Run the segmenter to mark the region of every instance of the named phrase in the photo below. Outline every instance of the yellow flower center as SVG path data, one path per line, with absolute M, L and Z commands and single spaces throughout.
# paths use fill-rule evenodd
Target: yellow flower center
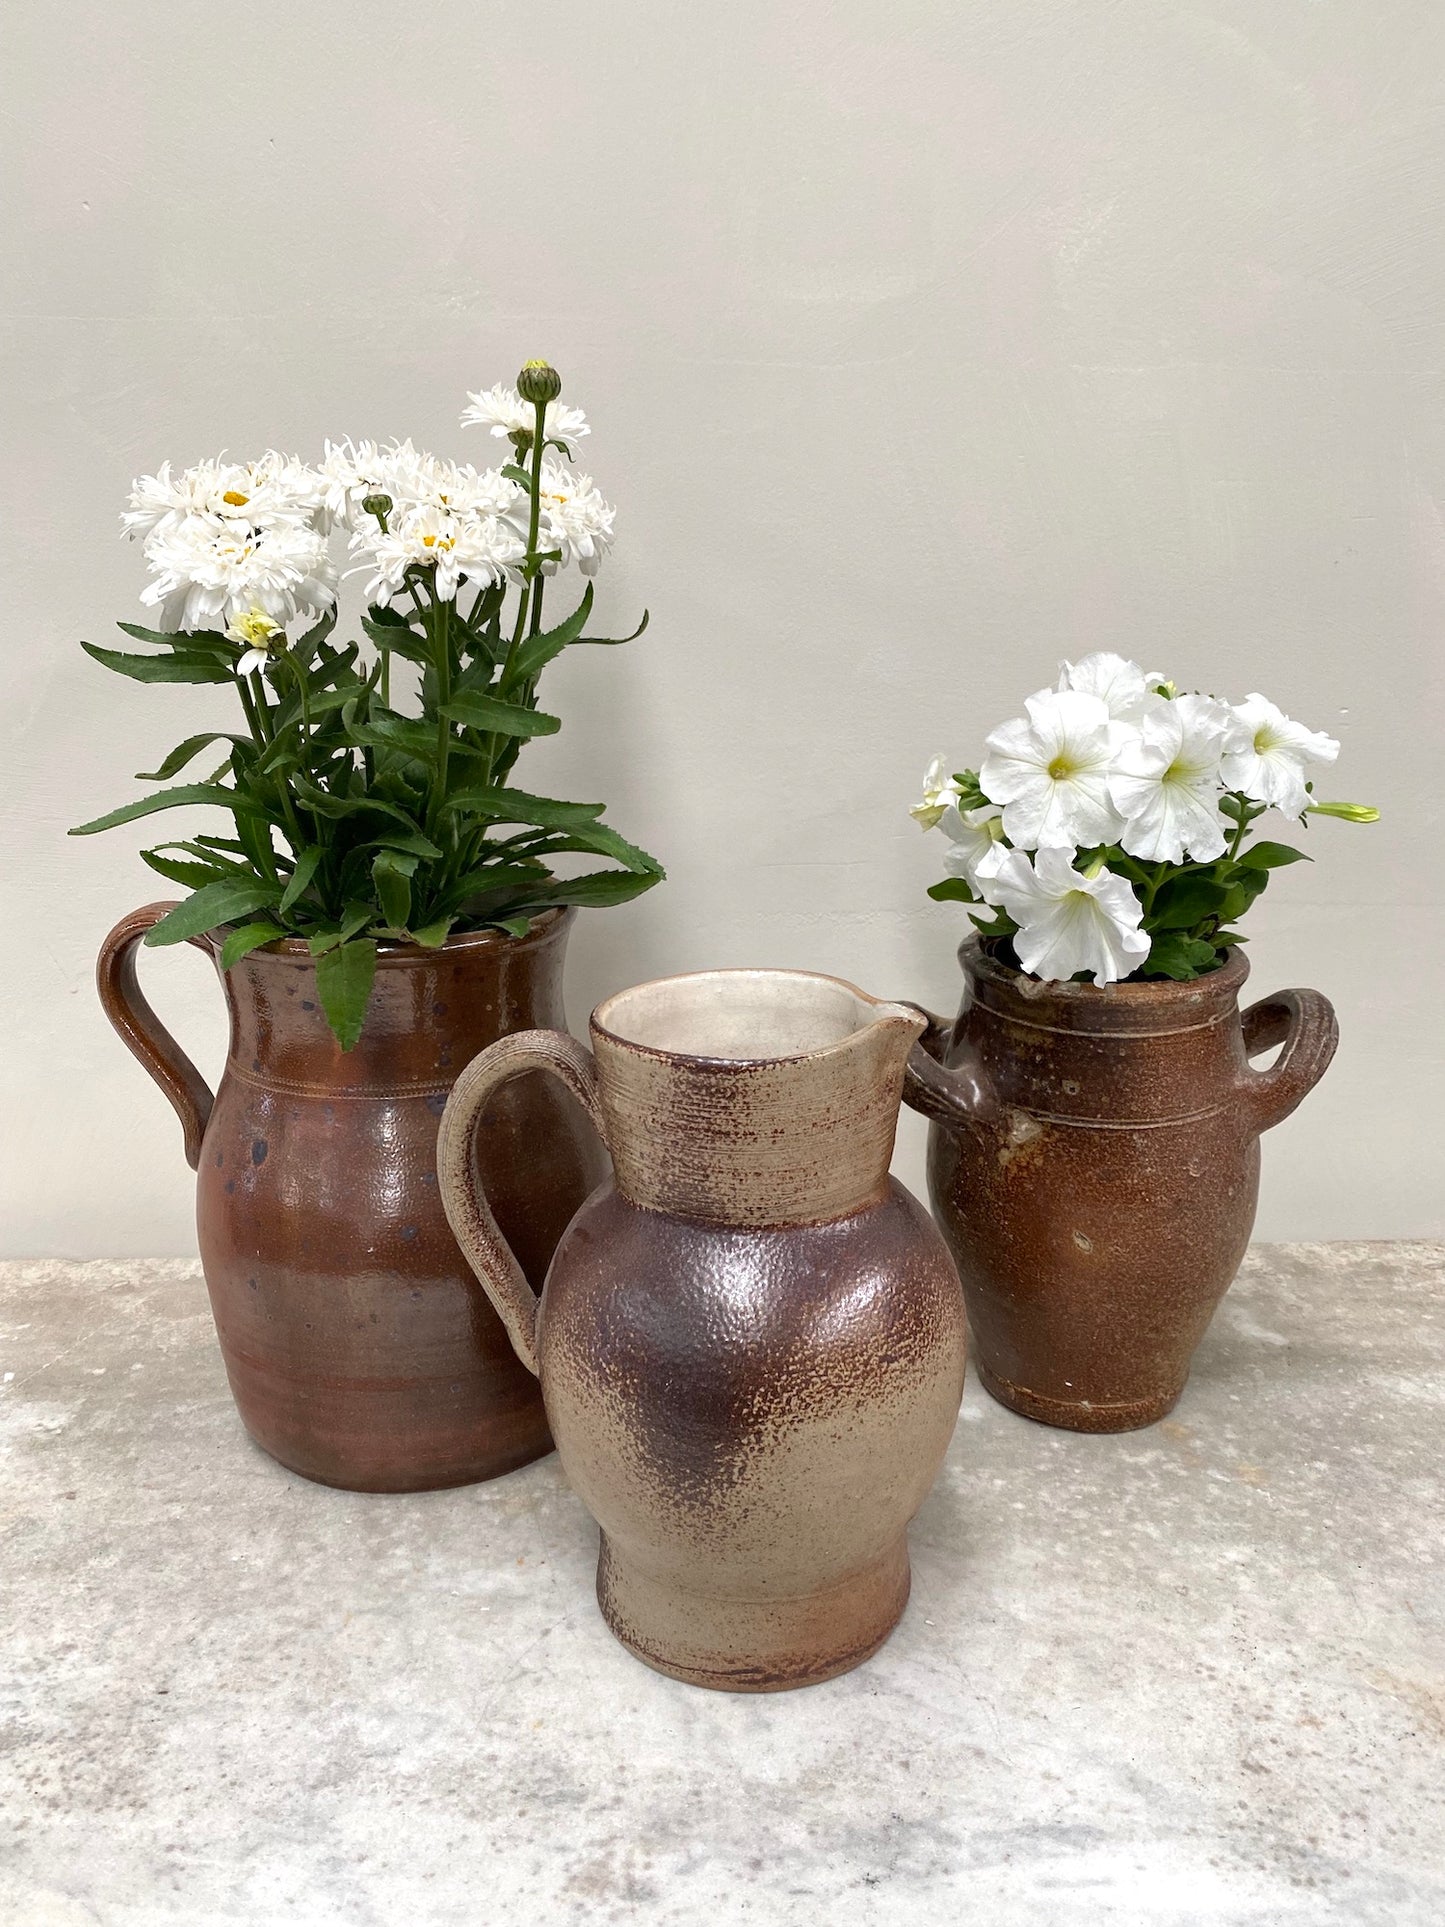
M 1253 741 L 1253 747 L 1257 754 L 1264 755 L 1277 747 L 1277 741 L 1270 725 L 1264 724 L 1256 731 Z
M 423 546 L 448 551 L 455 547 L 455 538 L 430 534 L 425 534 L 422 538 Z
M 237 507 L 246 505 L 250 498 L 246 494 L 233 489 L 226 491 L 221 498 L 226 504 Z
M 1077 774 L 1077 766 L 1066 752 L 1060 751 L 1049 764 L 1046 772 L 1051 780 L 1058 782 L 1067 781 Z

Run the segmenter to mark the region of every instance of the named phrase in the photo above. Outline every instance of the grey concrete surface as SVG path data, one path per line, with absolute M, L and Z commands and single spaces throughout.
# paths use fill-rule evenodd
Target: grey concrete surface
M 1084 1921 L 1167 1927 L 1427 1927 L 1445 1919 L 1445 1594 L 1441 1537 L 1445 1246 L 1389 1244 L 1256 1248 L 1213 1327 L 1177 1415 L 1152 1431 L 1107 1440 L 1065 1436 L 1011 1416 L 970 1385 L 949 1462 L 914 1529 L 914 1602 L 889 1646 L 854 1676 L 801 1693 L 755 1700 L 708 1694 L 653 1676 L 611 1641 L 590 1596 L 596 1535 L 552 1459 L 488 1487 L 405 1499 L 350 1496 L 306 1485 L 250 1447 L 233 1416 L 198 1274 L 183 1263 L 15 1263 L 0 1271 L 0 1625 L 0 1919 L 9 1927 L 324 1923 L 324 1927 L 585 1923 L 1055 1927 Z

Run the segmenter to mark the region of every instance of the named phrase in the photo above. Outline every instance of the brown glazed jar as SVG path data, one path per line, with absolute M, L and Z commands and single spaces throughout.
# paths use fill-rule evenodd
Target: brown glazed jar
M 484 1053 L 459 1079 L 442 1127 L 437 1163 L 451 1224 L 541 1385 L 566 1475 L 602 1528 L 597 1590 L 605 1621 L 634 1654 L 658 1670 L 694 1684 L 737 1691 L 771 1691 L 819 1682 L 857 1666 L 880 1646 L 901 1616 L 909 1592 L 908 1524 L 931 1485 L 955 1425 L 964 1378 L 964 1312 L 953 1265 L 926 1211 L 888 1175 L 906 1057 L 924 1023 L 912 1009 L 878 1002 L 836 979 L 792 971 L 729 970 L 659 981 L 611 997 L 591 1018 L 592 1052 L 553 1032 L 507 1038 Z M 540 1064 L 557 1073 L 590 1110 L 612 1154 L 615 1176 L 588 1200 L 562 1238 L 539 1305 L 473 1184 L 466 1153 L 475 1116 L 509 1080 Z
M 573 910 L 547 912 L 520 940 L 493 931 L 460 935 L 438 949 L 383 949 L 361 1042 L 344 1054 L 324 1021 L 307 946 L 293 939 L 253 952 L 220 976 L 230 1015 L 230 1053 L 215 1097 L 149 1008 L 136 982 L 136 952 L 146 932 L 172 905 L 159 903 L 133 913 L 106 938 L 97 966 L 105 1013 L 181 1116 L 188 1160 L 198 1174 L 197 1224 L 200 1252 L 229 1382 L 247 1432 L 270 1454 L 302 1476 L 338 1487 L 383 1492 L 431 1489 L 485 1480 L 533 1460 L 552 1446 L 540 1398 L 448 1229 L 435 1174 L 436 1128 L 457 1073 L 478 1050 L 511 1031 L 563 1023 L 562 966 Z M 592 1127 L 557 1085 L 538 1075 L 510 1087 L 488 1111 L 466 1152 L 529 1276 L 540 1283 L 564 1226 L 607 1167 Z M 219 943 L 197 940 L 218 961 Z
M 1313 990 L 1285 990 L 1240 1012 L 1237 1001 L 1249 967 L 1237 949 L 1223 967 L 1194 981 L 1093 984 L 1039 981 L 1003 964 L 972 938 L 959 951 L 967 985 L 957 1021 L 935 1019 L 909 1062 L 908 1099 L 933 1118 L 927 1158 L 931 1201 L 961 1274 L 980 1377 L 995 1399 L 1032 1419 L 1085 1432 L 1125 1431 L 1160 1420 L 1180 1399 L 1195 1348 L 1237 1270 L 1253 1227 L 1259 1178 L 1259 1135 L 1289 1115 L 1323 1074 L 1336 1048 L 1337 1028 L 1329 1001 Z M 1282 1042 L 1283 1052 L 1271 1069 L 1254 1071 L 1248 1059 Z

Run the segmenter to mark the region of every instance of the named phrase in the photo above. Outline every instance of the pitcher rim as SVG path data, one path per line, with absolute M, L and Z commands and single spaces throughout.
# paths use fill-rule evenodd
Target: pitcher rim
M 621 998 L 659 986 L 721 976 L 791 977 L 837 986 L 875 1009 L 879 1021 L 889 1012 L 916 1024 L 916 1035 L 921 1035 L 927 1024 L 910 1006 L 874 996 L 850 981 L 829 973 L 785 966 L 721 966 L 671 974 L 641 981 L 611 994 L 596 1005 L 589 1019 L 590 1032 L 615 1046 L 661 1062 L 718 1071 L 754 1071 L 762 1067 L 797 1065 L 832 1057 L 852 1045 L 871 1026 L 866 1024 L 833 1043 L 810 1050 L 745 1057 L 719 1056 L 664 1048 L 639 1042 L 608 1028 L 602 1017 Z
M 1048 997 L 1071 1003 L 1089 1004 L 1105 998 L 1112 1004 L 1156 1009 L 1169 1002 L 1193 1002 L 1213 993 L 1236 995 L 1250 973 L 1249 959 L 1238 946 L 1231 946 L 1231 955 L 1217 968 L 1191 980 L 1156 979 L 1137 982 L 1115 982 L 1104 985 L 1038 978 L 991 955 L 980 936 L 965 937 L 958 948 L 958 960 L 966 976 L 1008 987 L 1025 997 Z

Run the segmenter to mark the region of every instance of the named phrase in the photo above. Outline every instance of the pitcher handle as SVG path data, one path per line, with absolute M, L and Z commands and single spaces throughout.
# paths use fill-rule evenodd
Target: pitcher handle
M 1328 1069 L 1338 1043 L 1338 1026 L 1332 1005 L 1322 993 L 1311 989 L 1286 989 L 1253 1004 L 1241 1016 L 1246 1056 L 1254 1056 L 1283 1042 L 1284 1047 L 1277 1062 L 1264 1072 L 1246 1071 L 1243 1088 L 1255 1114 L 1257 1130 L 1266 1131 L 1290 1115 Z
M 138 909 L 120 921 L 105 938 L 97 957 L 96 976 L 98 993 L 105 1014 L 124 1042 L 164 1093 L 182 1123 L 186 1161 L 194 1171 L 199 1165 L 202 1141 L 214 1102 L 213 1094 L 200 1073 L 156 1015 L 140 989 L 135 956 L 147 932 L 177 905 L 173 902 L 157 902 Z
M 474 1183 L 471 1152 L 477 1120 L 499 1087 L 531 1070 L 544 1069 L 556 1075 L 584 1107 L 606 1143 L 595 1061 L 590 1051 L 567 1032 L 542 1029 L 506 1035 L 477 1055 L 461 1073 L 446 1104 L 438 1136 L 438 1181 L 446 1217 L 457 1242 L 498 1313 L 523 1364 L 537 1376 L 536 1321 L 539 1302 L 500 1231 L 483 1191 Z
M 949 1126 L 993 1124 L 1001 1114 L 998 1098 L 980 1059 L 970 1050 L 951 1066 L 942 1061 L 952 1033 L 951 1022 L 906 999 L 904 1006 L 916 1011 L 929 1026 L 911 1050 L 905 1067 L 903 1101 L 929 1119 Z

